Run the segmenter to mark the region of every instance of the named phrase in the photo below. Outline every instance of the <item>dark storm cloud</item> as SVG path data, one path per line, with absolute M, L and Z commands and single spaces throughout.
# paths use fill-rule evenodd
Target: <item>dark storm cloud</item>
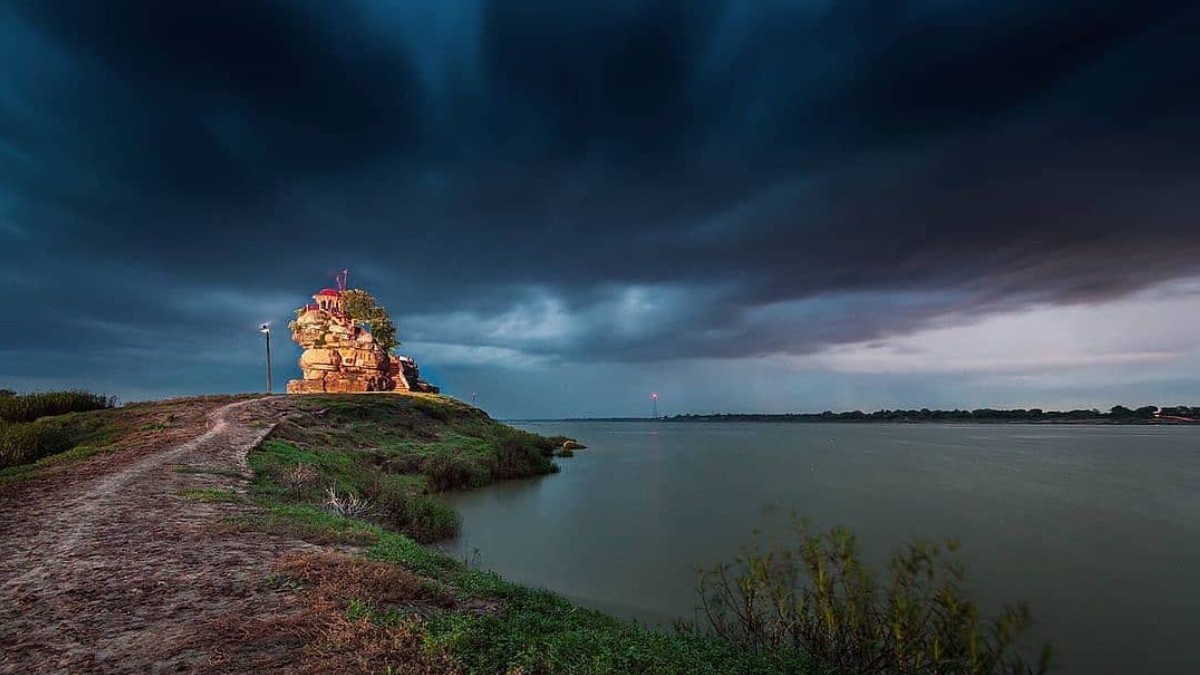
M 0 55 L 15 67 L 0 75 L 0 238 L 5 279 L 29 291 L 19 322 L 65 326 L 41 348 L 130 343 L 131 325 L 144 343 L 165 335 L 203 335 L 217 318 L 198 298 L 226 297 L 238 329 L 271 311 L 277 320 L 343 265 L 398 311 L 409 340 L 511 348 L 551 358 L 619 360 L 798 352 L 913 329 L 944 316 L 986 313 L 1034 302 L 1090 302 L 1196 272 L 1200 241 L 1192 232 L 1198 187 L 1200 12 L 1184 3 L 654 2 L 559 3 L 446 1 L 437 3 L 129 2 L 30 2 L 1 9 Z M 16 337 L 7 350 L 40 346 Z

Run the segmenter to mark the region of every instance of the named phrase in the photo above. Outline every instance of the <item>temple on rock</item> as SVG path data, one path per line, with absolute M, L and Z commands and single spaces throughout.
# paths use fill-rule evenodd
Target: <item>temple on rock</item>
M 436 393 L 439 389 L 421 379 L 416 362 L 408 357 L 392 355 L 374 339 L 368 329 L 347 315 L 345 299 L 345 272 L 338 279 L 338 289 L 324 289 L 313 296 L 313 303 L 297 310 L 297 317 L 290 325 L 294 341 L 304 349 L 299 362 L 303 379 L 288 381 L 287 393 L 341 393 L 407 391 Z

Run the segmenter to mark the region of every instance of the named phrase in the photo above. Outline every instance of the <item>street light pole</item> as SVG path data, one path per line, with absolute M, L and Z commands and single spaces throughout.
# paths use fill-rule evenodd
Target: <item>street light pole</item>
M 266 351 L 267 381 L 267 392 L 268 394 L 272 393 L 272 380 L 271 365 L 270 342 L 270 330 L 268 324 L 263 324 L 260 330 L 265 335 Z
M 657 407 L 658 395 L 657 393 L 652 393 L 651 398 L 653 402 L 653 418 L 658 420 L 658 411 Z

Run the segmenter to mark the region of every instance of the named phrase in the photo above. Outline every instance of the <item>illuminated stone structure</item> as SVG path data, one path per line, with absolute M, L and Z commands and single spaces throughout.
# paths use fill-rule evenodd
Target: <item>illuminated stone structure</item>
M 342 290 L 324 289 L 313 296 L 314 302 L 297 311 L 297 317 L 290 325 L 294 342 L 304 348 L 299 364 L 303 374 L 301 379 L 288 381 L 288 393 L 337 393 L 411 391 L 436 393 L 438 389 L 421 379 L 416 362 L 407 357 L 391 355 L 375 341 L 369 331 L 346 315 Z

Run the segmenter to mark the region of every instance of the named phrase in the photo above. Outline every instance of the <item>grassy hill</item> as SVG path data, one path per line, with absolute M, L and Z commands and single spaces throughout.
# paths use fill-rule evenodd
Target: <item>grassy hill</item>
M 345 514 L 362 517 L 423 542 L 455 536 L 458 529 L 458 516 L 429 495 L 443 491 L 480 487 L 498 480 L 545 475 L 559 470 L 551 459 L 563 441 L 544 438 L 493 421 L 486 413 L 453 399 L 434 395 L 394 395 L 364 396 L 344 395 L 295 398 L 295 408 L 251 457 L 256 494 L 284 503 L 324 505 Z

